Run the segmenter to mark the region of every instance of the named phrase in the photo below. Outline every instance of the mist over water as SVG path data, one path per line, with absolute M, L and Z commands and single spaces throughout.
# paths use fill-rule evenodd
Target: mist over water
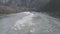
M 55 18 L 49 16 L 43 13 L 31 12 L 23 12 L 19 13 L 7 15 L 4 17 L 0 19 L 0 34 L 60 34 L 60 22 Z

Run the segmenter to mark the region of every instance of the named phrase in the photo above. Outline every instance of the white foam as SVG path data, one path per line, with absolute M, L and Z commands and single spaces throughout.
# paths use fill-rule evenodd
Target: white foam
M 23 13 L 29 14 L 29 15 L 22 18 L 21 20 L 17 20 L 15 25 L 13 26 L 16 27 L 20 30 L 22 26 L 23 28 L 25 25 L 23 24 L 27 23 L 30 25 L 34 24 L 30 21 L 33 19 L 31 18 L 35 15 L 29 12 L 25 12 Z M 30 22 L 28 22 L 28 21 L 29 21 Z M 20 28 L 20 26 L 21 26 L 21 27 Z

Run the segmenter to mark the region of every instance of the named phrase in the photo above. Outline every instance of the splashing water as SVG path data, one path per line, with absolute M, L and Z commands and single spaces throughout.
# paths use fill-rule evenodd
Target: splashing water
M 42 13 L 32 12 L 33 13 L 29 12 L 20 12 L 22 13 L 13 14 L 7 15 L 7 16 L 0 19 L 0 34 L 59 34 L 60 32 L 60 22 L 55 18 L 54 18 Z
M 21 27 L 19 25 L 24 26 L 24 23 L 29 23 L 30 24 L 31 22 L 30 21 L 32 20 L 33 14 L 30 13 L 28 12 L 23 12 L 27 14 L 30 14 L 28 16 L 23 17 L 21 20 L 19 20 L 16 22 L 15 26 L 17 26 L 19 30 Z M 30 22 L 30 23 L 29 22 Z

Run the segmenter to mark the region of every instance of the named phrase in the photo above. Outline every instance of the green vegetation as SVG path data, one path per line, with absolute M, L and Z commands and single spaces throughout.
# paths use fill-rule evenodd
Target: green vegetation
M 40 6 L 37 10 L 38 12 L 42 11 L 47 10 L 47 11 L 51 16 L 56 17 L 60 17 L 60 0 L 50 0 L 50 2 L 45 4 L 45 5 Z
M 1 5 L 2 5 L 1 1 L 0 4 Z
M 0 14 L 3 14 L 3 11 L 0 11 Z
M 0 15 L 4 14 L 4 13 L 0 8 Z M 0 3 L 0 7 L 2 5 L 1 1 Z
M 0 16 L 4 15 L 4 14 L 1 10 L 0 12 Z

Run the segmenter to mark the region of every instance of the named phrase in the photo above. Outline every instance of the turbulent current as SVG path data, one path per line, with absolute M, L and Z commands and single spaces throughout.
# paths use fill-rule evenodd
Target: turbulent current
M 0 34 L 60 34 L 60 21 L 57 19 L 47 15 L 43 13 L 31 12 L 20 12 L 22 13 L 11 14 L 4 16 L 3 15 L 1 19 L 0 17 Z

